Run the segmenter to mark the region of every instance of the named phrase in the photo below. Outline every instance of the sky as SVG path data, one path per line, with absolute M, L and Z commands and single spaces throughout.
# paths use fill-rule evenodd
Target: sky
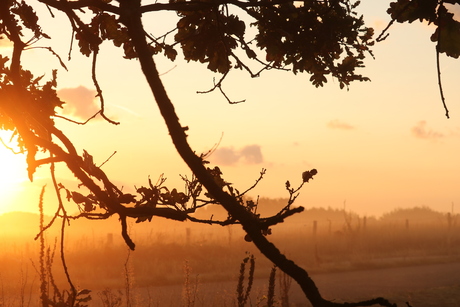
M 458 85 L 460 62 L 441 55 L 443 86 L 451 118 L 446 118 L 440 97 L 437 80 L 435 46 L 429 39 L 434 30 L 432 26 L 415 22 L 411 24 L 394 24 L 387 39 L 374 47 L 375 60 L 369 57 L 360 73 L 370 78 L 371 82 L 352 83 L 348 90 L 340 90 L 338 82 L 330 79 L 324 87 L 316 88 L 309 83 L 310 75 L 268 70 L 256 79 L 240 71 L 232 71 L 222 86 L 231 100 L 246 100 L 238 104 L 229 104 L 220 93 L 198 94 L 211 88 L 217 75 L 207 71 L 204 65 L 178 60 L 172 62 L 160 56 L 155 57 L 163 81 L 183 126 L 189 126 L 188 139 L 196 153 L 214 152 L 208 157 L 212 165 L 219 165 L 226 180 L 242 191 L 253 185 L 263 168 L 267 170 L 264 178 L 249 195 L 255 197 L 285 198 L 289 196 L 284 184 L 288 179 L 293 187 L 301 184 L 301 172 L 315 168 L 319 173 L 301 191 L 296 204 L 306 207 L 344 208 L 362 215 L 375 216 L 400 208 L 426 206 L 441 212 L 459 212 L 460 155 L 460 89 Z M 116 126 L 97 118 L 82 126 L 56 118 L 56 125 L 68 135 L 80 152 L 88 151 L 99 165 L 116 152 L 103 167 L 110 178 L 127 191 L 146 184 L 164 174 L 168 186 L 183 188 L 179 174 L 191 176 L 190 171 L 175 151 L 162 118 L 136 60 L 121 60 L 122 52 L 107 43 L 101 50 L 97 67 L 97 76 L 104 95 L 107 116 L 121 123 Z M 60 69 L 58 75 L 58 93 L 67 103 L 61 114 L 75 120 L 84 120 L 94 114 L 99 104 L 91 78 L 91 60 L 79 54 L 74 45 L 71 61 L 67 61 L 71 33 L 64 18 L 51 19 L 42 6 L 35 9 L 46 17 L 41 28 L 55 40 L 39 42 L 41 46 L 50 45 L 65 61 L 68 71 Z M 44 183 L 48 182 L 46 196 L 52 197 L 48 168 L 40 167 L 32 184 L 28 182 L 24 155 L 15 155 L 0 147 L 0 166 L 6 176 L 1 177 L 0 213 L 15 210 L 37 212 L 38 196 Z M 390 22 L 386 12 L 389 2 L 366 0 L 359 6 L 368 26 L 374 27 L 377 34 Z M 43 49 L 33 49 L 24 54 L 24 67 L 32 67 L 37 75 L 51 76 L 51 70 L 59 65 L 55 57 Z M 152 33 L 159 34 L 175 23 L 174 15 L 167 14 L 154 20 L 159 22 L 151 25 Z M 74 177 L 60 167 L 59 180 L 70 185 Z M 45 208 L 49 214 L 55 210 L 56 204 L 51 198 Z M 3 46 L 0 50 L 2 54 L 9 54 L 10 48 Z M 59 22 L 63 27 L 52 26 Z

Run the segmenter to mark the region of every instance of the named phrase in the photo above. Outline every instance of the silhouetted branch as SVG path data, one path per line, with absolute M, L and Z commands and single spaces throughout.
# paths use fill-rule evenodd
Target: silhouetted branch
M 376 39 L 377 42 L 380 42 L 386 39 L 389 35 L 389 33 L 386 33 L 393 24 L 395 21 L 395 19 L 392 19 L 382 31 Z
M 95 114 L 90 117 L 85 121 L 83 122 L 79 122 L 68 118 L 61 115 L 54 115 L 54 117 L 60 118 L 70 122 L 75 123 L 73 124 L 83 125 L 87 124 L 90 120 L 94 118 L 99 114 L 101 113 L 101 110 L 100 110 L 95 113 Z
M 187 182 L 186 193 L 162 186 L 165 179 L 161 177 L 154 186 L 149 177 L 149 186 L 136 189 L 137 195 L 122 192 L 107 176 L 100 168 L 108 159 L 98 167 L 89 153 L 84 150 L 83 154 L 79 154 L 70 140 L 53 124 L 53 112 L 37 118 L 38 125 L 31 124 L 34 114 L 24 119 L 24 112 L 13 103 L 6 105 L 4 111 L 11 119 L 19 134 L 26 149 L 29 174 L 31 181 L 37 165 L 50 163 L 52 176 L 59 203 L 58 213 L 63 219 L 61 230 L 61 248 L 63 254 L 65 223 L 72 219 L 83 217 L 91 219 L 105 219 L 115 214 L 119 216 L 121 227 L 121 235 L 130 249 L 134 251 L 135 245 L 129 234 L 127 217 L 136 218 L 137 222 L 150 221 L 154 215 L 178 221 L 190 220 L 199 223 L 227 225 L 239 223 L 260 252 L 298 283 L 307 297 L 315 307 L 332 306 L 371 306 L 366 304 L 380 304 L 384 306 L 392 306 L 385 300 L 380 298 L 369 301 L 342 304 L 327 301 L 321 295 L 315 284 L 306 271 L 290 260 L 265 237 L 270 233 L 270 226 L 283 222 L 285 218 L 303 211 L 303 207 L 291 208 L 292 203 L 297 199 L 300 188 L 316 174 L 316 169 L 302 173 L 302 183 L 294 190 L 287 181 L 286 187 L 290 195 L 287 205 L 272 217 L 261 218 L 257 211 L 257 202 L 250 200 L 244 200 L 242 196 L 257 185 L 265 173 L 264 168 L 255 184 L 243 193 L 239 193 L 232 185 L 224 180 L 218 167 L 211 169 L 205 166 L 203 155 L 199 156 L 193 151 L 188 142 L 186 132 L 188 128 L 181 125 L 173 105 L 166 92 L 152 56 L 152 46 L 148 44 L 145 30 L 142 24 L 142 14 L 149 11 L 164 10 L 186 11 L 212 7 L 218 9 L 219 5 L 233 4 L 242 8 L 266 6 L 275 7 L 280 4 L 293 2 L 285 0 L 240 2 L 216 0 L 211 2 L 190 1 L 152 4 L 141 6 L 141 1 L 120 0 L 118 7 L 100 0 L 80 0 L 74 1 L 40 0 L 41 2 L 60 10 L 67 15 L 80 43 L 85 44 L 81 50 L 86 56 L 93 53 L 92 78 L 102 105 L 99 113 L 109 122 L 117 124 L 104 116 L 104 99 L 96 75 L 96 64 L 99 47 L 104 38 L 93 28 L 94 24 L 85 24 L 76 13 L 82 12 L 89 6 L 101 9 L 101 14 L 108 12 L 119 15 L 115 28 L 124 24 L 127 30 L 129 47 L 137 58 L 176 148 L 181 157 L 193 172 L 193 179 Z M 9 31 L 9 38 L 15 44 L 11 68 L 13 84 L 18 90 L 10 100 L 16 102 L 29 101 L 30 97 L 23 90 L 21 79 L 20 57 L 25 45 L 21 40 L 13 16 L 9 13 L 7 4 L 4 0 L 0 5 L 0 12 L 3 24 Z M 67 216 L 59 193 L 63 186 L 57 184 L 54 174 L 54 166 L 56 161 L 63 161 L 83 186 L 90 190 L 87 195 L 65 189 L 68 201 L 73 200 L 81 210 L 80 214 L 74 217 Z M 228 213 L 228 219 L 221 221 L 198 219 L 188 214 L 208 204 L 220 204 Z M 222 82 L 227 75 L 227 71 L 210 91 L 218 88 L 229 103 L 237 103 L 230 100 L 222 89 Z M 36 155 L 39 150 L 49 151 L 51 158 L 36 160 Z M 40 198 L 41 221 L 40 226 L 43 230 L 43 189 Z M 252 73 L 245 64 L 234 55 L 239 66 Z M 207 200 L 199 199 L 202 189 Z M 227 55 L 231 55 L 229 46 L 226 46 Z M 320 4 L 332 7 L 327 1 Z M 47 106 L 54 111 L 55 105 Z M 68 276 L 70 287 L 74 288 Z M 39 236 L 43 241 L 43 232 Z M 102 212 L 95 212 L 98 207 Z M 141 200 L 135 199 L 140 195 Z M 359 46 L 366 48 L 366 44 Z M 65 261 L 62 256 L 63 266 Z
M 100 103 L 100 110 L 99 114 L 107 121 L 112 124 L 117 125 L 120 123 L 115 121 L 114 121 L 108 118 L 104 113 L 105 108 L 104 99 L 102 92 L 102 91 L 97 80 L 96 73 L 97 54 L 98 54 L 99 47 L 95 47 L 97 48 L 93 51 L 92 72 L 92 76 L 93 84 L 95 85 L 97 93 L 97 97 L 99 97 Z
M 240 197 L 244 196 L 246 193 L 254 189 L 263 178 L 266 172 L 266 169 L 264 168 L 261 169 L 260 175 L 256 180 L 254 184 L 246 190 L 238 195 Z
M 230 99 L 223 90 L 222 87 L 222 83 L 226 76 L 227 76 L 228 72 L 225 72 L 216 84 L 215 79 L 214 77 L 213 80 L 214 85 L 211 89 L 204 91 L 197 91 L 197 93 L 202 94 L 210 93 L 216 89 L 220 89 L 219 90 L 221 93 L 226 99 L 229 104 L 236 104 L 240 103 L 245 102 L 245 100 L 235 101 L 230 100 Z
M 394 23 L 402 14 L 406 12 L 406 11 L 412 3 L 412 1 L 407 1 L 407 3 L 405 5 L 394 18 L 392 18 L 385 28 L 379 35 L 376 39 L 377 42 L 380 42 L 386 39 L 389 35 L 389 33 L 386 33 L 389 29 Z
M 441 99 L 445 111 L 445 115 L 449 120 L 449 111 L 446 104 L 444 95 L 443 91 L 441 75 L 440 60 L 440 50 L 441 38 L 442 24 L 438 25 L 437 34 L 436 55 L 436 60 L 437 74 L 439 90 Z
M 2 138 L 0 138 L 0 141 L 5 148 L 9 150 L 14 154 L 19 154 L 24 152 L 21 151 L 15 151 L 15 149 L 9 146 L 4 142 Z
M 118 151 L 114 151 L 103 163 L 98 166 L 98 168 L 100 168 L 112 158 L 117 152 Z
M 71 298 L 71 306 L 74 305 L 75 300 L 77 291 L 71 279 L 68 269 L 65 257 L 64 245 L 65 231 L 65 227 L 68 220 L 67 213 L 63 204 L 59 186 L 58 185 L 55 174 L 55 165 L 53 161 L 50 166 L 50 171 L 53 184 L 56 194 L 58 201 L 58 207 L 62 212 L 62 221 L 60 235 L 60 255 L 61 261 L 66 278 L 71 290 L 72 295 Z
M 68 70 L 65 64 L 62 60 L 60 56 L 50 47 L 29 47 L 24 49 L 24 50 L 39 49 L 45 49 L 52 53 L 59 61 L 60 64 L 67 72 Z
M 122 229 L 121 230 L 121 234 L 125 242 L 131 250 L 133 250 L 135 249 L 135 245 L 128 233 L 127 226 L 126 216 L 121 214 L 119 214 Z
M 283 223 L 286 218 L 293 215 L 297 213 L 300 213 L 304 211 L 304 207 L 300 206 L 292 209 L 289 209 L 281 211 L 277 214 L 271 217 L 265 218 L 261 218 L 260 221 L 261 227 L 266 228 L 273 226 L 280 223 Z

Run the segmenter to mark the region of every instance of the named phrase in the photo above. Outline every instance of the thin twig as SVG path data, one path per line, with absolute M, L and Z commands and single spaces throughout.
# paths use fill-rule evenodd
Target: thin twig
M 24 153 L 20 151 L 18 152 L 15 151 L 14 148 L 10 147 L 4 142 L 2 138 L 0 138 L 0 141 L 6 149 L 10 150 L 13 154 L 17 154 Z
M 101 113 L 101 110 L 99 110 L 93 115 L 86 120 L 87 121 L 82 122 L 76 121 L 68 118 L 64 116 L 55 114 L 54 117 L 60 118 L 70 122 L 75 123 L 73 124 L 83 125 L 87 124 L 90 120 L 96 117 L 97 115 Z
M 42 47 L 38 46 L 36 47 L 32 47 L 26 48 L 23 50 L 40 49 L 45 49 L 52 53 L 53 55 L 57 57 L 61 66 L 67 71 L 69 71 L 68 70 L 65 64 L 62 60 L 60 56 L 50 47 Z
M 248 192 L 255 188 L 262 179 L 266 172 L 266 169 L 264 168 L 262 168 L 258 179 L 256 179 L 255 183 L 245 191 L 239 194 L 238 196 L 240 197 L 244 195 Z
M 100 103 L 100 107 L 101 109 L 99 113 L 105 120 L 112 124 L 117 125 L 121 123 L 114 121 L 110 119 L 104 114 L 105 106 L 101 88 L 100 87 L 96 77 L 96 68 L 98 49 L 95 49 L 93 53 L 92 70 L 92 78 L 94 86 L 96 87 L 97 95 L 99 97 Z
M 389 35 L 389 33 L 386 33 L 393 24 L 395 21 L 395 19 L 392 19 L 385 28 L 379 35 L 376 39 L 377 42 L 380 42 L 386 39 Z
M 412 1 L 408 1 L 404 7 L 400 10 L 398 15 L 393 18 L 392 19 L 385 28 L 376 39 L 377 42 L 380 42 L 386 39 L 389 35 L 389 33 L 386 33 L 389 29 L 394 23 L 409 7 L 412 3 Z
M 449 119 L 449 111 L 446 104 L 444 95 L 443 90 L 441 77 L 440 60 L 440 54 L 438 46 L 439 46 L 439 39 L 438 37 L 438 42 L 436 46 L 436 61 L 437 67 L 438 83 L 440 94 L 443 106 L 446 113 L 445 112 L 445 116 Z
M 112 158 L 117 152 L 118 151 L 114 151 L 102 164 L 97 167 L 100 168 Z
M 443 91 L 441 75 L 440 60 L 440 50 L 441 40 L 442 22 L 439 22 L 438 25 L 437 34 L 436 55 L 437 74 L 438 80 L 438 84 L 442 103 L 445 111 L 446 111 L 445 115 L 449 120 L 449 111 L 446 104 L 444 95 Z M 442 0 L 437 13 L 439 19 L 439 8 L 442 6 L 443 2 Z
M 74 306 L 75 301 L 77 292 L 75 287 L 70 277 L 67 266 L 65 257 L 64 246 L 65 228 L 67 220 L 68 220 L 66 211 L 63 204 L 61 195 L 60 194 L 60 190 L 56 180 L 55 171 L 55 165 L 53 161 L 50 167 L 50 171 L 52 180 L 58 201 L 59 208 L 63 214 L 61 227 L 60 240 L 60 252 L 61 260 L 64 272 L 67 280 L 71 289 L 72 295 L 72 302 L 71 306 Z

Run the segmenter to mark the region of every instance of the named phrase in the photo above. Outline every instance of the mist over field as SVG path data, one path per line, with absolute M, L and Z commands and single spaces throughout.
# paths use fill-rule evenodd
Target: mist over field
M 129 232 L 136 245 L 136 250 L 130 252 L 122 239 L 120 223 L 115 216 L 105 220 L 72 220 L 65 228 L 65 258 L 72 283 L 80 290 L 89 288 L 91 297 L 88 306 L 238 306 L 236 290 L 242 261 L 251 255 L 255 257 L 254 284 L 250 297 L 252 306 L 266 306 L 267 288 L 272 265 L 249 243 L 244 240 L 244 234 L 239 225 L 225 227 L 176 222 L 154 217 L 151 222 L 129 223 Z M 460 235 L 457 214 L 436 212 L 424 206 L 410 209 L 399 209 L 385 214 L 379 218 L 362 216 L 344 210 L 312 208 L 290 218 L 286 222 L 273 227 L 269 238 L 288 256 L 311 274 L 329 299 L 343 300 L 387 295 L 400 300 L 423 298 L 423 306 L 428 306 L 426 296 L 416 292 L 430 293 L 436 289 L 431 299 L 439 302 L 439 286 L 444 291 L 457 292 L 460 280 L 456 280 L 456 271 L 442 265 L 458 265 L 460 258 Z M 59 218 L 45 233 L 45 250 L 41 252 L 39 240 L 34 240 L 39 228 L 39 214 L 11 212 L 0 216 L 0 306 L 37 306 L 39 291 L 39 257 L 42 252 L 57 287 L 61 289 L 69 289 L 62 267 L 59 244 L 62 222 Z M 310 306 L 297 285 L 282 283 L 284 275 L 277 270 L 275 292 L 278 306 L 282 306 L 282 289 L 289 294 L 290 306 Z M 425 279 L 412 277 L 403 281 L 401 276 L 414 276 L 403 270 L 426 267 L 443 276 L 423 286 L 414 282 Z M 281 199 L 261 199 L 259 206 L 261 215 L 273 213 L 286 202 Z M 226 217 L 220 207 L 211 207 L 198 213 L 198 218 Z M 397 291 L 388 287 L 396 281 L 386 282 L 375 272 L 388 272 L 388 278 L 394 278 L 407 286 Z M 376 286 L 360 292 L 345 290 L 350 281 Z M 249 263 L 246 263 L 245 282 L 248 278 Z M 45 216 L 45 226 L 53 217 Z M 49 280 L 50 292 L 53 281 Z

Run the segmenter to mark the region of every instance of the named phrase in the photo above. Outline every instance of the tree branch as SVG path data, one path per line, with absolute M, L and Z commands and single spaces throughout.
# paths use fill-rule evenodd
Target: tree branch
M 209 193 L 213 195 L 231 215 L 240 221 L 244 229 L 252 239 L 254 243 L 262 253 L 282 270 L 292 277 L 297 281 L 308 298 L 314 306 L 325 306 L 326 301 L 322 298 L 317 287 L 306 271 L 296 265 L 293 261 L 289 260 L 271 243 L 262 235 L 260 226 L 251 214 L 242 206 L 233 197 L 226 193 L 219 187 L 203 165 L 202 159 L 195 154 L 191 149 L 186 139 L 185 129 L 181 126 L 173 105 L 170 100 L 163 86 L 145 38 L 143 27 L 141 20 L 140 1 L 129 1 L 123 0 L 121 3 L 121 21 L 125 24 L 132 39 L 138 55 L 142 70 L 156 100 L 157 104 L 169 130 L 172 140 L 177 150 L 180 155 L 197 177 L 200 182 L 205 186 Z

